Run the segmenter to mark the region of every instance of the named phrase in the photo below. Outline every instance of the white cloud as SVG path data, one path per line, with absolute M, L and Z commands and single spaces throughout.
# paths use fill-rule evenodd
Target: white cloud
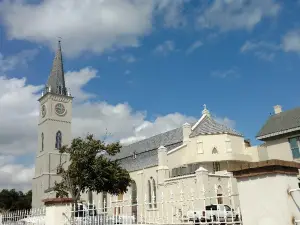
M 198 18 L 198 25 L 201 27 L 211 28 L 216 27 L 223 31 L 242 29 L 251 30 L 266 17 L 273 17 L 277 16 L 280 10 L 280 5 L 276 3 L 272 0 L 263 0 L 265 1 L 257 0 L 251 0 L 253 1 L 245 0 L 228 0 L 222 1 L 216 0 L 208 6 L 204 10 Z
M 137 60 L 133 55 L 129 54 L 126 54 L 122 56 L 122 58 L 125 62 L 129 63 L 133 63 L 137 61 Z
M 282 47 L 284 51 L 289 52 L 300 52 L 300 30 L 294 30 L 289 32 L 283 37 L 282 42 Z
M 62 37 L 63 44 L 65 53 L 69 56 L 76 56 L 86 50 L 97 53 L 100 53 L 126 47 L 135 47 L 139 46 L 139 39 L 150 33 L 153 28 L 154 16 L 162 16 L 167 27 L 177 27 L 186 23 L 181 10 L 185 2 L 190 0 L 180 0 L 176 1 L 166 0 L 55 0 L 41 1 L 40 3 L 32 4 L 27 1 L 15 1 L 5 0 L 0 3 L 0 20 L 6 27 L 8 36 L 12 39 L 23 40 L 45 44 L 55 48 L 57 44 L 56 41 L 58 37 Z
M 119 141 L 123 144 L 128 144 L 154 135 L 160 133 L 165 132 L 169 130 L 174 129 L 181 126 L 182 125 L 186 122 L 190 122 L 191 123 L 196 121 L 196 118 L 183 115 L 179 113 L 173 113 L 165 116 L 161 116 L 157 117 L 154 121 L 144 121 L 137 126 L 135 126 L 133 131 L 133 135 L 122 139 Z
M 187 49 L 186 54 L 190 54 L 203 45 L 203 43 L 199 40 L 195 42 Z
M 98 53 L 112 49 L 137 46 L 140 38 L 152 30 L 152 16 L 155 6 L 153 1 L 145 0 L 50 0 L 48 1 L 43 1 L 38 4 L 31 4 L 25 1 L 5 1 L 0 4 L 0 15 L 2 14 L 3 23 L 6 25 L 9 37 L 13 39 L 26 40 L 47 44 L 56 47 L 56 39 L 60 36 L 63 40 L 65 53 L 68 55 L 76 55 L 85 50 L 89 50 Z
M 231 69 L 223 71 L 218 70 L 214 71 L 211 72 L 211 76 L 213 77 L 225 79 L 226 78 L 236 78 L 240 77 L 240 75 L 237 68 L 231 68 Z
M 244 45 L 242 46 L 240 50 L 242 53 L 253 52 L 255 56 L 263 60 L 270 61 L 272 61 L 276 55 L 275 52 L 281 50 L 281 46 L 274 43 L 266 42 L 262 41 L 258 42 L 246 41 Z
M 241 47 L 240 51 L 243 52 L 251 51 L 255 50 L 266 49 L 274 51 L 279 50 L 280 50 L 280 46 L 276 45 L 277 44 L 262 41 L 258 42 L 256 42 L 246 41 L 244 45 Z
M 185 26 L 187 23 L 187 21 L 185 17 L 182 12 L 184 7 L 184 3 L 191 1 L 189 0 L 175 0 L 177 1 L 171 0 L 159 0 L 158 3 L 158 8 L 164 15 L 164 25 L 167 27 L 171 27 L 175 28 Z
M 6 57 L 4 57 L 0 52 L 0 72 L 5 72 L 10 71 L 16 69 L 17 66 L 27 66 L 28 64 L 28 62 L 32 61 L 37 55 L 38 54 L 38 50 L 36 49 L 31 49 L 27 50 L 24 50 L 14 55 L 13 55 Z
M 15 188 L 18 190 L 26 191 L 30 189 L 31 189 L 31 185 L 32 177 L 34 174 L 34 167 L 32 166 L 26 166 L 15 162 L 16 157 L 9 155 L 1 155 L 0 158 L 0 188 L 5 188 L 9 189 L 11 188 Z
M 235 121 L 230 119 L 227 117 L 216 117 L 218 116 L 214 117 L 215 120 L 220 123 L 224 125 L 229 127 L 230 128 L 235 128 L 236 123 Z
M 176 51 L 175 47 L 175 43 L 173 41 L 169 40 L 168 40 L 163 43 L 159 45 L 154 49 L 154 53 L 161 54 L 165 56 L 169 54 L 171 52 Z
M 68 85 L 68 87 L 71 91 L 72 96 L 76 96 L 75 101 L 82 101 L 95 97 L 95 95 L 82 90 L 82 86 L 86 85 L 90 80 L 96 78 L 97 76 L 97 70 L 87 67 L 85 68 L 84 68 L 79 71 L 69 71 L 65 74 L 66 78 L 66 82 Z

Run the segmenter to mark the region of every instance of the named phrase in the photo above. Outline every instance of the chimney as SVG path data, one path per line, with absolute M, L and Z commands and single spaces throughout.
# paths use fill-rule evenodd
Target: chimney
M 278 114 L 282 112 L 282 107 L 280 105 L 276 105 L 275 107 L 274 105 L 274 110 L 275 114 Z
M 184 123 L 182 127 L 183 129 L 183 142 L 184 144 L 188 142 L 189 142 L 189 135 L 190 135 L 192 130 L 191 129 L 191 125 L 189 123 L 185 123 L 185 125 Z

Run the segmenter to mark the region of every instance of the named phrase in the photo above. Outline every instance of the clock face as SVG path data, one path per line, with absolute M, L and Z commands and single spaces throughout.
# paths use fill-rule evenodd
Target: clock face
M 66 110 L 63 104 L 61 103 L 59 103 L 55 105 L 55 110 L 56 114 L 61 116 L 65 114 Z
M 43 105 L 41 111 L 42 117 L 45 117 L 46 113 L 46 107 L 47 106 Z

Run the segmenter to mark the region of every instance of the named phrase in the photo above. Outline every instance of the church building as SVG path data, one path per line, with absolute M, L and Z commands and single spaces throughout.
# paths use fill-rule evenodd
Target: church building
M 117 196 L 109 196 L 105 193 L 95 194 L 82 194 L 82 200 L 98 202 L 104 209 L 109 202 L 116 203 L 125 199 L 130 199 L 132 206 L 129 211 L 117 207 L 113 207 L 112 213 L 129 213 L 136 217 L 150 211 L 159 211 L 160 205 L 156 202 L 163 197 L 161 193 L 172 193 L 172 198 L 177 199 L 181 198 L 182 193 L 187 193 L 194 190 L 199 199 L 211 199 L 206 204 L 227 204 L 237 209 L 239 204 L 236 182 L 231 173 L 227 172 L 229 168 L 246 162 L 259 161 L 260 157 L 258 148 L 250 145 L 241 133 L 216 121 L 204 104 L 201 116 L 197 122 L 192 124 L 186 123 L 177 128 L 122 147 L 121 152 L 110 159 L 118 160 L 123 167 L 128 170 L 133 181 L 127 193 Z M 32 208 L 43 206 L 42 200 L 47 197 L 54 197 L 52 192 L 48 192 L 60 178 L 57 174 L 57 167 L 62 162 L 68 162 L 68 156 L 59 154 L 58 149 L 63 145 L 67 145 L 71 143 L 72 102 L 73 98 L 67 89 L 65 81 L 61 45 L 59 41 L 51 72 L 40 99 L 40 111 L 38 127 L 38 148 L 36 154 L 35 173 L 32 184 Z M 147 208 L 135 203 L 139 201 L 148 201 Z M 191 207 L 187 204 L 185 211 Z M 228 199 L 224 196 L 235 196 Z M 183 210 L 179 206 L 177 210 Z M 203 202 L 198 203 L 203 206 Z

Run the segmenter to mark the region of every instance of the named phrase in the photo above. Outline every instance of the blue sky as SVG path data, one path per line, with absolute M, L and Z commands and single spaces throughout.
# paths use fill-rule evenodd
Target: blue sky
M 280 104 L 286 110 L 299 106 L 298 88 L 300 80 L 299 72 L 300 34 L 299 14 L 300 6 L 299 1 L 249 1 L 210 1 L 204 4 L 196 0 L 127 1 L 114 0 L 103 4 L 92 1 L 64 1 L 52 0 L 47 2 L 41 1 L 24 1 L 20 3 L 9 1 L 0 2 L 1 31 L 0 54 L 0 77 L 5 76 L 4 82 L 10 83 L 15 79 L 26 78 L 26 83 L 21 85 L 25 90 L 29 86 L 37 87 L 45 83 L 49 74 L 57 42 L 57 37 L 61 36 L 64 53 L 65 71 L 70 74 L 80 102 L 76 103 L 75 115 L 84 118 L 79 107 L 88 104 L 97 107 L 103 106 L 104 102 L 112 109 L 120 104 L 125 107 L 130 118 L 142 117 L 130 131 L 144 124 L 151 124 L 152 130 L 144 136 L 163 131 L 162 126 L 173 128 L 186 120 L 200 118 L 204 103 L 219 120 L 232 126 L 256 144 L 255 135 L 273 110 L 273 105 Z M 116 135 L 116 139 L 120 139 L 136 135 L 136 131 Z M 82 79 L 76 83 L 76 71 Z M 83 127 L 92 131 L 98 131 L 95 127 Z M 30 91 L 32 97 L 36 96 L 34 92 Z M 169 115 L 175 116 L 170 119 Z

